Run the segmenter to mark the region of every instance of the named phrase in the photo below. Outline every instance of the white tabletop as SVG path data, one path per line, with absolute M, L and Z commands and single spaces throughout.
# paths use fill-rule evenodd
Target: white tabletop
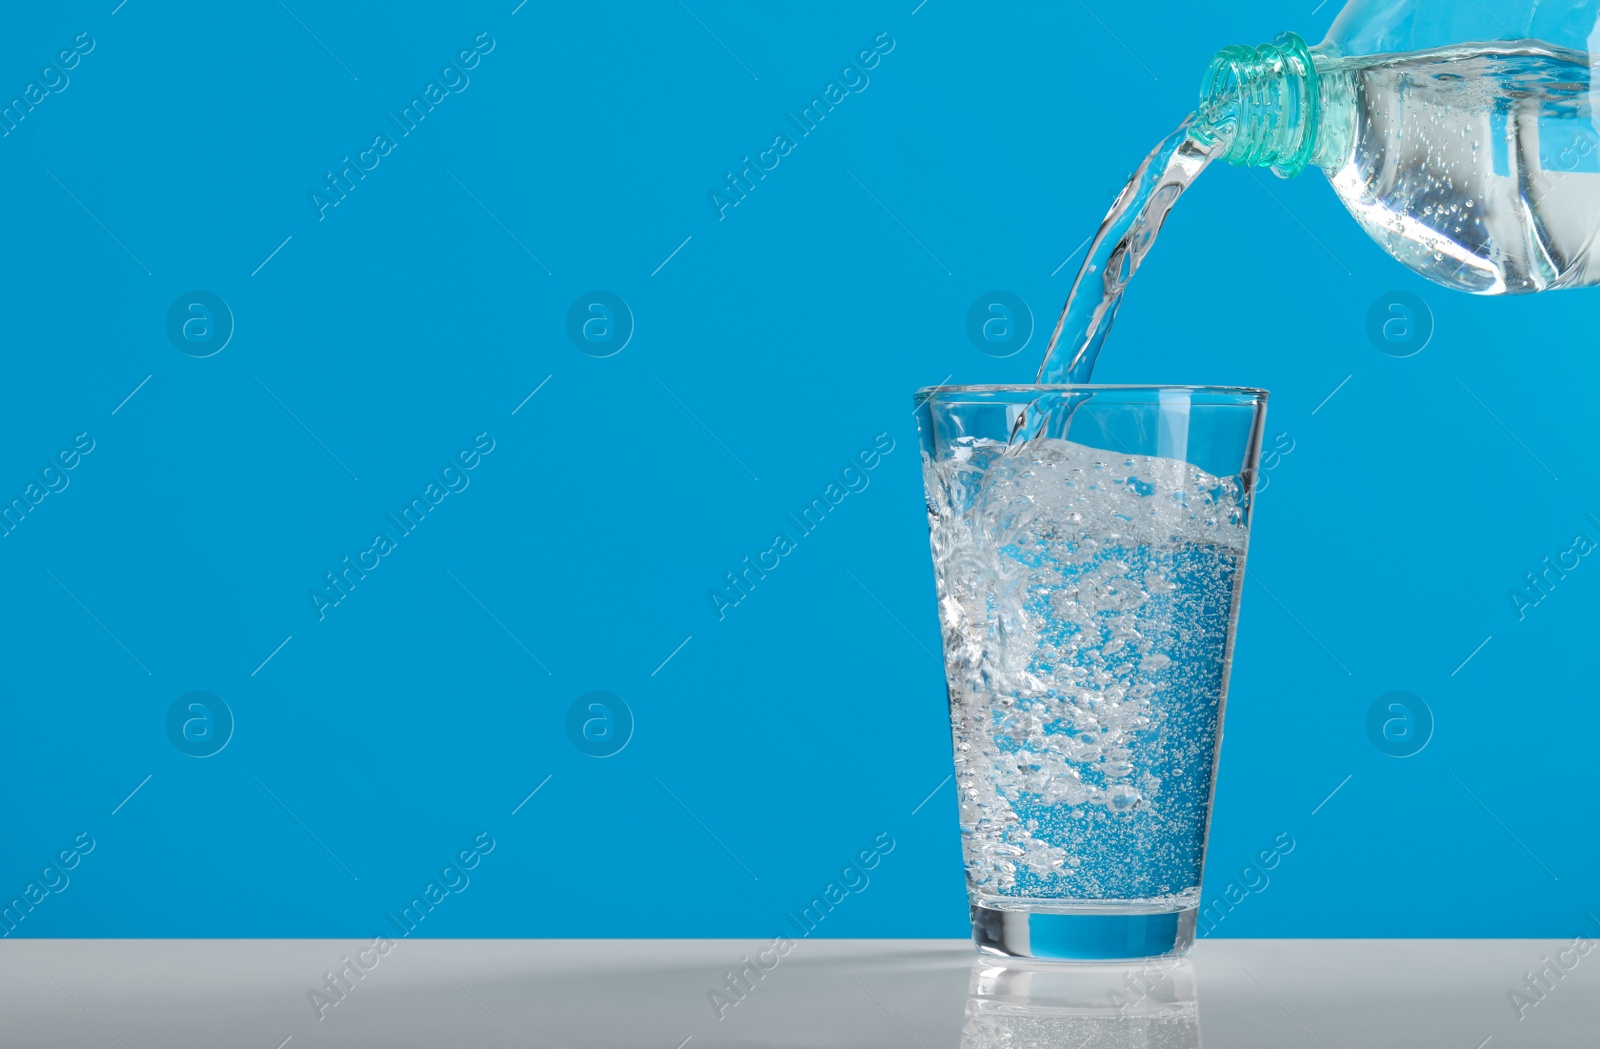
M 1137 968 L 1018 973 L 981 961 L 966 941 L 802 941 L 773 949 L 773 941 L 650 941 L 406 940 L 373 948 L 373 940 L 205 941 L 8 940 L 0 943 L 0 1046 L 108 1049 L 331 1046 L 675 1049 L 838 1046 L 918 1049 L 1043 1046 L 1090 1049 L 1406 1046 L 1457 1049 L 1594 1046 L 1600 1039 L 1600 956 L 1584 941 L 1459 941 L 1204 941 L 1183 964 L 1145 973 Z M 350 967 L 346 990 L 329 991 L 325 976 L 346 961 L 370 966 L 364 974 Z M 728 971 L 739 966 L 748 990 L 729 991 Z M 1542 968 L 1547 989 L 1529 990 L 1528 973 Z

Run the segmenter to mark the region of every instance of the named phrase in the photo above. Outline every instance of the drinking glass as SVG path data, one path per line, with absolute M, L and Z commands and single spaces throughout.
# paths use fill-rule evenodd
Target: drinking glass
M 1243 579 L 1267 395 L 1262 390 L 1198 387 L 981 386 L 928 388 L 917 393 L 918 419 L 949 699 L 973 937 L 984 953 L 1021 958 L 1093 961 L 1183 954 L 1193 942 L 1228 680 Z

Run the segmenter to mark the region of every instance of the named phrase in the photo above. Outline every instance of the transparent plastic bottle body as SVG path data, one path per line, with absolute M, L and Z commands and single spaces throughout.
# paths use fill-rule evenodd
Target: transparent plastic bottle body
M 1481 294 L 1519 293 L 1600 284 L 1600 263 L 1594 260 L 1600 235 L 1600 132 L 1591 84 L 1591 41 L 1600 45 L 1600 0 L 1355 0 L 1340 14 L 1327 41 L 1311 50 L 1291 36 L 1256 49 L 1228 48 L 1214 61 L 1201 107 L 1217 135 L 1231 137 L 1226 159 L 1294 174 L 1309 163 L 1321 167 L 1356 220 L 1396 259 L 1441 285 Z
M 1526 46 L 1517 50 L 1456 49 L 1376 62 L 1330 63 L 1322 82 L 1349 93 L 1345 114 L 1330 106 L 1329 117 L 1346 119 L 1347 150 L 1325 169 L 1337 193 L 1355 218 L 1393 257 L 1437 283 L 1482 294 L 1520 293 L 1600 283 L 1600 267 L 1592 259 L 1600 219 L 1600 140 L 1591 116 L 1588 56 Z

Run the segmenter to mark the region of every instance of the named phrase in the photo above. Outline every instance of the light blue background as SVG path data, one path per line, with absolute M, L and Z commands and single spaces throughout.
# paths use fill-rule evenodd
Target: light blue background
M 924 383 L 1027 382 L 1077 264 L 1073 254 L 1140 157 L 1189 109 L 1210 52 L 1293 28 L 1318 39 L 1337 5 L 1050 4 L 650 2 L 340 6 L 96 1 L 11 13 L 0 49 L 0 93 L 18 92 L 81 31 L 97 41 L 70 80 L 0 142 L 7 215 L 0 490 L 17 496 L 53 454 L 87 431 L 97 446 L 0 546 L 5 625 L 2 898 L 16 896 L 81 831 L 97 844 L 15 936 L 366 936 L 483 831 L 498 845 L 418 930 L 419 936 L 772 935 L 882 832 L 897 844 L 818 936 L 964 936 L 966 921 L 943 688 L 910 393 Z M 1282 833 L 1297 846 L 1214 930 L 1224 936 L 1565 936 L 1584 928 L 1600 884 L 1588 818 L 1596 712 L 1591 659 L 1600 568 L 1584 562 L 1520 622 L 1507 593 L 1595 523 L 1593 292 L 1482 301 L 1429 288 L 1369 243 L 1316 172 L 1292 183 L 1219 168 L 1175 212 L 1104 353 L 1101 381 L 1260 385 L 1274 392 L 1268 433 L 1292 440 L 1260 502 L 1231 697 L 1206 892 L 1209 903 Z M 481 432 L 497 443 L 469 479 L 321 622 L 306 595 Z M 320 221 L 308 195 L 482 31 L 497 42 L 470 78 Z M 829 118 L 720 221 L 709 193 L 883 32 L 896 46 Z M 882 433 L 896 449 L 721 622 L 708 595 Z M 1026 299 L 1040 330 L 1024 353 L 997 361 L 967 339 L 968 306 L 995 288 Z M 1380 753 L 1365 729 L 1373 700 L 1396 689 L 1421 696 L 1437 722 L 1430 745 L 1407 760 Z M 1426 351 L 1396 360 L 1367 338 L 1368 307 L 1396 289 L 1423 296 L 1437 321 Z M 222 353 L 193 359 L 167 338 L 168 306 L 198 288 L 230 304 L 237 330 Z M 595 288 L 623 297 L 637 325 L 623 352 L 599 360 L 568 340 L 568 306 Z M 168 739 L 167 708 L 193 689 L 221 696 L 237 721 L 226 749 L 197 761 Z M 637 721 L 626 750 L 596 760 L 568 738 L 567 709 L 592 689 L 617 694 Z

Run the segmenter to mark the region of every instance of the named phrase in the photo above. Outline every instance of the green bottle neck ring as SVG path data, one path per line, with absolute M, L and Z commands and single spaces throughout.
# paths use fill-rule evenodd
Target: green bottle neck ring
M 1297 177 L 1314 159 L 1323 106 L 1322 85 L 1312 52 L 1300 35 L 1288 32 L 1259 47 L 1231 46 L 1216 53 L 1205 74 L 1198 113 L 1190 133 L 1203 144 L 1225 143 L 1221 157 L 1234 165 L 1270 168 L 1282 178 Z

